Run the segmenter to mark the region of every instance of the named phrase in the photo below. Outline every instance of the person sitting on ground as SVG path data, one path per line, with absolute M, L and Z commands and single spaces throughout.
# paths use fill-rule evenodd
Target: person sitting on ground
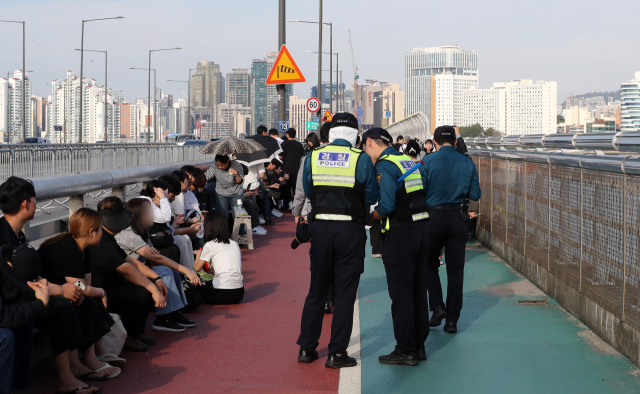
M 234 209 L 238 206 L 239 200 L 242 204 L 244 199 L 243 188 L 244 173 L 241 164 L 236 161 L 230 160 L 227 155 L 215 155 L 215 165 L 210 166 L 206 172 L 207 178 L 216 177 L 216 209 L 222 216 L 226 218 L 229 212 L 235 217 Z
M 91 266 L 92 282 L 105 290 L 109 300 L 107 310 L 120 316 L 125 329 L 128 335 L 124 345 L 125 350 L 142 352 L 148 350 L 148 345 L 155 344 L 155 338 L 144 335 L 144 331 L 149 311 L 152 306 L 162 309 L 166 307 L 167 287 L 160 276 L 140 262 L 127 255 L 118 244 L 115 238 L 117 234 L 131 225 L 132 218 L 120 199 L 114 196 L 104 198 L 96 207 L 103 218 L 103 235 L 98 245 L 87 248 Z
M 156 311 L 157 316 L 152 326 L 153 330 L 157 331 L 180 332 L 185 331 L 185 327 L 194 327 L 196 323 L 188 319 L 181 314 L 181 310 L 188 304 L 182 285 L 180 274 L 185 275 L 193 286 L 201 284 L 196 272 L 176 263 L 180 256 L 176 253 L 173 260 L 164 256 L 150 244 L 148 230 L 153 224 L 153 212 L 149 199 L 135 198 L 127 202 L 126 207 L 132 217 L 131 225 L 115 236 L 118 244 L 129 256 L 138 261 L 149 266 L 152 270 L 160 276 L 168 288 L 167 307 Z
M 214 275 L 213 282 L 214 293 L 213 304 L 224 305 L 241 303 L 244 295 L 241 254 L 238 244 L 229 237 L 229 231 L 227 221 L 222 215 L 215 211 L 206 216 L 204 223 L 204 235 L 205 245 L 196 262 L 196 270 L 204 270 Z
M 204 216 L 210 211 L 214 209 L 211 200 L 211 195 L 209 191 L 205 188 L 207 183 L 207 179 L 204 171 L 198 168 L 195 168 L 195 173 L 193 181 L 190 187 L 191 192 L 194 194 L 198 202 L 201 211 Z
M 262 183 L 266 178 L 266 173 L 264 163 L 257 163 L 247 168 L 244 179 L 243 186 L 245 197 L 245 206 L 249 205 L 246 200 L 251 200 L 254 205 L 258 208 L 258 212 L 262 214 L 262 218 L 259 218 L 260 232 L 264 232 L 266 236 L 266 230 L 260 226 L 260 224 L 272 225 L 276 224 L 270 219 L 272 218 L 268 193 Z M 247 210 L 252 216 L 252 223 L 253 221 L 253 214 Z M 252 224 L 252 227 L 257 227 Z
M 181 229 L 185 229 L 192 243 L 193 250 L 199 250 L 204 244 L 201 238 L 197 236 L 200 225 L 196 225 L 202 222 L 203 216 L 200 210 L 198 201 L 194 194 L 189 190 L 190 180 L 183 172 L 175 170 L 170 175 L 175 178 L 180 182 L 181 192 L 172 202 L 172 206 L 174 218 L 181 214 L 185 216 L 184 222 L 178 226 Z
M 83 333 L 71 303 L 79 300 L 82 292 L 74 286 L 49 286 L 48 281 L 42 279 L 35 282 L 31 281 L 25 282 L 13 271 L 13 262 L 5 261 L 0 265 L 0 270 L 4 270 L 4 276 L 12 278 L 4 283 L 12 289 L 4 294 L 5 287 L 0 286 L 3 291 L 1 300 L 6 306 L 25 301 L 31 303 L 28 321 L 19 319 L 17 315 L 0 316 L 0 328 L 12 328 L 23 341 L 29 341 L 23 335 L 29 336 L 34 327 L 48 331 L 53 355 L 57 368 L 60 382 L 57 389 L 61 392 L 70 392 L 74 390 L 79 394 L 89 394 L 99 391 L 97 387 L 88 386 L 75 377 L 85 375 L 93 371 L 81 364 L 72 370 L 70 362 L 70 353 L 76 350 L 83 340 Z M 20 247 L 23 252 L 28 251 L 26 235 L 21 230 L 34 216 L 36 208 L 36 196 L 35 189 L 31 181 L 12 176 L 0 185 L 0 208 L 3 212 L 3 216 L 0 220 L 0 246 L 10 249 L 11 254 Z M 25 270 L 26 275 L 33 276 L 32 265 L 40 262 L 28 258 L 23 261 L 16 261 L 16 265 Z M 28 386 L 28 381 L 24 382 L 22 374 L 17 373 L 18 381 L 14 381 L 14 386 Z M 19 365 L 31 365 L 30 356 L 18 360 Z M 45 307 L 43 309 L 36 299 L 41 300 Z M 30 333 L 20 332 L 21 326 Z M 31 320 L 34 324 L 28 324 Z
M 81 291 L 82 301 L 73 305 L 84 335 L 84 342 L 78 349 L 82 356 L 82 364 L 94 372 L 86 374 L 86 379 L 115 378 L 120 374 L 121 369 L 113 367 L 108 363 L 100 362 L 96 356 L 94 344 L 102 341 L 104 336 L 109 332 L 114 322 L 107 310 L 107 297 L 104 289 L 91 286 L 90 261 L 85 256 L 86 247 L 99 245 L 102 235 L 102 217 L 95 211 L 89 208 L 83 207 L 74 212 L 68 221 L 69 230 L 44 241 L 38 250 L 40 256 L 42 260 L 42 275 L 51 283 L 74 286 Z M 72 369 L 80 363 L 78 352 L 74 351 L 70 355 Z

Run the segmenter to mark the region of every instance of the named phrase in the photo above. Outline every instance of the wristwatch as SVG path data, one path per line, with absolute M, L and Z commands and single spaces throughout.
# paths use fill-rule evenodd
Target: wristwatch
M 159 276 L 150 280 L 155 284 L 157 281 L 163 279 Z

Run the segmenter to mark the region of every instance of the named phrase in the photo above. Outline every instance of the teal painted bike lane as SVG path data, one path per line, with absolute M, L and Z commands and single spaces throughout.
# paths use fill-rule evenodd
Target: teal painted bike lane
M 604 342 L 530 282 L 514 271 L 495 255 L 472 239 L 467 246 L 466 256 L 464 302 L 457 334 L 449 334 L 442 331 L 443 325 L 432 329 L 426 344 L 428 360 L 415 367 L 382 365 L 378 361 L 378 356 L 392 351 L 395 345 L 385 273 L 381 259 L 367 257 L 359 288 L 362 358 L 361 366 L 362 393 L 431 393 L 436 394 L 493 393 L 640 393 L 640 371 L 629 361 Z M 440 270 L 444 294 L 446 294 L 446 273 L 444 265 Z M 543 303 L 523 304 L 518 301 L 543 301 Z

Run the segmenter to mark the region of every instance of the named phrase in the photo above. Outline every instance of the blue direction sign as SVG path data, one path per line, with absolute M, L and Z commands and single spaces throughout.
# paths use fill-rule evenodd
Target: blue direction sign
M 391 117 L 391 113 L 390 111 L 386 111 L 385 114 L 385 118 L 389 118 Z
M 280 132 L 287 132 L 290 127 L 290 122 L 288 121 L 279 121 L 279 128 Z

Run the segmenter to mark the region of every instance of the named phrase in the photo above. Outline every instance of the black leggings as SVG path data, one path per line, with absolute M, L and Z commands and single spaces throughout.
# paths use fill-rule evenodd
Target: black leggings
M 127 283 L 107 290 L 108 304 L 108 311 L 120 315 L 125 329 L 129 337 L 136 339 L 143 333 L 149 312 L 154 303 L 151 294 L 144 288 L 131 283 Z

